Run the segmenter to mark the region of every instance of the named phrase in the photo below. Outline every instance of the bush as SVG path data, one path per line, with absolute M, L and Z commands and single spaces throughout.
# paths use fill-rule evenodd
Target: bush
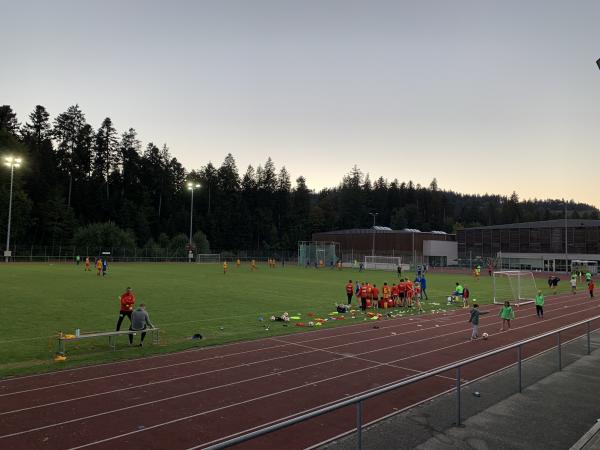
M 97 251 L 107 251 L 112 248 L 125 249 L 132 249 L 136 247 L 135 238 L 131 232 L 123 230 L 116 225 L 110 222 L 108 223 L 94 223 L 77 229 L 74 235 L 74 244 L 80 248 L 87 247 L 90 253 L 94 253 Z
M 195 244 L 197 253 L 210 253 L 210 244 L 206 236 L 203 232 L 199 230 L 193 236 L 193 243 Z

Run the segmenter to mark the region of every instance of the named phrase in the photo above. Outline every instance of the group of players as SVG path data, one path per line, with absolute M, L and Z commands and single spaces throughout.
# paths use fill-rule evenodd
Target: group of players
M 353 296 L 359 300 L 361 309 L 365 311 L 370 307 L 388 308 L 399 307 L 405 307 L 412 308 L 413 304 L 421 312 L 423 311 L 420 301 L 422 293 L 421 284 L 417 281 L 414 282 L 408 279 L 402 279 L 396 284 L 388 285 L 386 281 L 379 291 L 377 285 L 364 281 L 362 282 L 356 281 L 355 285 L 352 280 L 349 280 L 345 287 L 347 297 L 348 305 L 351 305 Z
M 98 276 L 106 276 L 108 268 L 108 259 L 104 258 L 97 257 L 95 260 L 94 265 Z M 84 271 L 89 272 L 91 271 L 91 261 L 89 256 L 87 256 L 84 261 Z M 80 259 L 79 255 L 76 258 L 76 264 L 79 265 Z
M 275 258 L 268 258 L 267 263 L 269 268 L 275 268 L 277 264 L 277 262 Z M 250 261 L 250 270 L 253 271 L 257 270 L 257 266 L 255 258 Z M 229 266 L 228 262 L 224 260 L 223 265 L 223 270 L 224 274 L 226 274 L 228 270 Z M 237 268 L 241 267 L 241 260 L 238 258 L 235 263 Z M 282 267 L 286 264 L 285 263 L 282 259 L 281 263 Z

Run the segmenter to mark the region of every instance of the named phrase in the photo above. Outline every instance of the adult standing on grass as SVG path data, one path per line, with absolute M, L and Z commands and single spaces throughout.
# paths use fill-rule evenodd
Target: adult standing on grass
M 150 321 L 149 316 L 145 308 L 145 304 L 141 303 L 138 308 L 133 311 L 131 315 L 131 324 L 129 330 L 132 331 L 140 331 L 145 330 L 148 328 L 155 328 Z M 140 343 L 139 346 L 142 347 L 146 335 L 145 331 L 141 333 Z M 130 345 L 133 343 L 133 334 L 128 334 Z
M 541 290 L 538 290 L 537 294 L 535 298 L 536 312 L 537 317 L 543 319 L 543 315 L 544 297 Z
M 365 312 L 367 308 L 368 288 L 367 283 L 362 281 L 359 294 L 360 296 L 361 305 L 361 309 Z
M 420 278 L 420 284 L 421 290 L 420 294 L 421 300 L 425 295 L 425 299 L 428 300 L 428 297 L 426 289 L 427 289 L 427 281 L 425 276 L 423 274 Z
M 514 319 L 515 315 L 509 301 L 504 301 L 504 305 L 499 314 L 499 316 L 502 320 L 502 326 L 500 330 L 498 331 L 504 331 L 505 329 L 505 325 L 507 325 L 507 329 L 511 329 L 510 321 Z
M 131 287 L 127 287 L 126 291 L 119 297 L 120 303 L 120 307 L 119 318 L 116 327 L 116 331 L 120 331 L 120 328 L 123 321 L 124 317 L 128 317 L 131 323 L 132 319 L 132 313 L 135 302 L 135 296 L 132 291 Z
M 354 286 L 352 280 L 349 280 L 345 287 L 346 292 L 347 296 L 347 304 L 350 305 L 351 305 L 353 294 Z

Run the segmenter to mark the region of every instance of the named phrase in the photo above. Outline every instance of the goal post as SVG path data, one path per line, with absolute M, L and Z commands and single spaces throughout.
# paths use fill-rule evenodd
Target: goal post
M 493 271 L 493 304 L 502 304 L 506 301 L 519 305 L 533 302 L 537 293 L 537 287 L 535 281 L 534 274 L 528 271 L 511 270 L 513 271 Z
M 221 258 L 220 254 L 196 254 L 196 263 L 202 264 L 203 263 L 219 263 L 221 262 Z
M 365 269 L 388 270 L 396 271 L 398 266 L 402 266 L 402 257 L 380 256 L 367 256 L 367 254 L 364 258 L 364 265 Z

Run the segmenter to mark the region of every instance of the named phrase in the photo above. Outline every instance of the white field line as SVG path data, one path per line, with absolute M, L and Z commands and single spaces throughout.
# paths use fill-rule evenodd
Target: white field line
M 391 338 L 387 336 L 380 336 L 370 339 L 341 344 L 320 349 L 312 349 L 309 351 L 282 356 L 254 362 L 244 363 L 237 365 L 178 377 L 174 377 L 139 385 L 102 392 L 33 406 L 19 409 L 2 412 L 0 416 L 24 411 L 34 409 L 86 399 L 134 389 L 143 388 L 149 386 L 172 382 L 223 371 L 256 365 L 263 363 L 317 352 L 318 351 L 324 351 L 357 343 L 361 343 Z M 372 350 L 354 355 L 340 355 L 346 358 L 369 354 L 409 345 L 455 334 L 465 332 L 466 330 L 459 331 L 438 335 L 423 339 Z M 75 384 L 123 375 L 123 373 L 119 374 L 99 377 L 37 388 L 0 395 L 1 397 L 20 394 Z M 451 323 L 435 327 L 423 328 L 402 333 L 396 334 L 395 337 L 439 328 L 457 325 L 462 325 L 459 323 Z M 160 367 L 167 368 L 182 365 L 195 363 L 196 361 L 185 362 Z M 159 368 L 153 368 L 124 373 L 129 374 L 143 372 L 150 370 L 156 370 Z M 521 316 L 521 318 L 533 317 L 533 314 Z M 269 348 L 283 347 L 278 345 Z M 393 329 L 397 327 L 387 327 L 387 329 Z M 221 357 L 216 357 L 213 359 L 218 359 Z
M 441 396 L 449 393 L 455 391 L 454 387 L 447 390 L 393 412 L 363 424 L 363 428 L 367 427 L 374 424 L 403 412 Z M 517 363 L 511 363 L 511 364 L 486 374 L 463 383 L 461 387 L 463 388 L 476 382 L 499 373 L 517 365 Z M 319 447 L 335 440 L 346 436 L 356 431 L 356 428 L 352 428 L 347 431 L 308 447 L 304 450 L 313 450 Z M 253 427 L 247 431 L 239 432 L 223 438 L 215 440 L 207 444 L 201 444 L 204 446 L 223 441 L 256 430 L 280 421 L 274 421 L 265 425 Z M 551 351 L 555 351 L 555 347 L 551 347 L 533 354 L 526 358 L 521 359 L 523 363 Z M 562 343 L 563 346 L 575 341 L 583 338 L 584 334 L 571 339 Z M 186 450 L 193 450 L 200 447 L 193 447 Z M 588 355 L 580 355 L 581 358 Z M 593 332 L 598 330 L 591 330 Z M 280 419 L 282 421 L 287 419 Z
M 283 345 L 269 346 L 256 349 L 232 353 L 225 355 L 202 358 L 184 362 L 152 367 L 130 371 L 120 372 L 108 375 L 55 384 L 12 392 L 4 394 L 0 394 L 0 397 L 15 395 L 30 392 L 51 389 L 58 387 L 82 383 L 126 375 L 156 370 L 171 367 L 198 363 L 206 361 L 221 359 L 240 355 L 244 355 L 253 352 L 259 352 L 281 348 L 295 343 L 281 340 L 287 344 Z M 369 328 L 361 331 L 299 341 L 304 343 L 313 342 L 326 339 L 331 339 L 365 333 L 372 332 L 371 324 L 360 323 L 360 324 L 346 326 L 345 328 L 359 326 L 369 326 Z M 403 328 L 401 327 L 416 325 L 409 320 L 398 324 L 386 326 L 389 322 L 385 322 L 384 326 L 385 330 L 393 330 Z M 434 322 L 440 318 L 429 313 L 428 318 L 419 316 L 419 320 L 425 322 Z M 410 331 L 397 334 L 397 336 L 429 330 L 435 327 L 430 327 Z M 389 336 L 380 337 L 358 341 L 359 342 L 367 342 L 375 340 L 388 338 Z M 457 325 L 456 323 L 450 323 L 437 326 L 442 327 Z M 233 368 L 244 366 L 249 364 L 242 364 L 242 365 L 230 367 Z M 53 374 L 65 373 L 64 371 L 50 373 Z M 330 347 L 325 347 L 325 349 L 334 348 L 339 346 L 332 346 Z M 132 360 L 119 362 L 121 363 L 132 362 Z M 17 380 L 20 378 L 14 378 L 5 381 Z M 465 313 L 464 309 L 455 311 L 460 312 Z M 345 345 L 352 344 L 353 342 L 342 344 Z M 73 370 L 84 369 L 82 368 L 71 369 Z M 51 374 L 38 374 L 41 376 Z M 295 355 L 289 355 L 286 357 L 292 357 Z M 321 331 L 331 331 L 331 329 Z M 168 356 L 166 355 L 156 355 L 159 356 Z M 110 365 L 115 363 L 106 363 Z M 30 377 L 21 377 L 21 379 Z M 575 301 L 572 297 L 568 297 Z M 199 348 L 197 351 L 203 350 Z M 34 374 L 32 377 L 38 376 Z
M 249 343 L 261 341 L 259 340 L 236 342 L 221 344 L 217 346 L 208 346 L 199 348 L 187 349 L 176 352 L 128 359 L 120 361 L 102 363 L 89 366 L 85 366 L 44 373 L 13 377 L 0 379 L 0 385 L 7 382 L 33 378 L 50 377 L 60 375 L 71 372 L 88 370 L 99 367 L 128 364 L 154 359 L 170 357 L 179 353 L 183 353 L 200 352 L 218 348 L 225 348 L 233 346 L 241 346 Z M 565 297 L 574 299 L 572 293 L 565 293 L 551 296 L 547 301 L 554 300 Z M 333 338 L 352 334 L 356 333 L 340 333 L 335 335 L 306 340 L 306 342 L 323 339 Z M 344 331 L 347 329 L 367 325 L 363 323 L 356 323 L 358 324 L 346 325 L 335 328 Z M 335 330 L 330 328 L 328 329 L 312 330 L 305 334 L 312 333 L 310 334 L 329 332 Z M 421 320 L 431 316 L 435 321 L 437 317 L 434 313 L 428 313 L 423 316 L 414 316 Z M 242 352 L 231 354 L 233 355 L 241 354 L 253 351 L 260 351 L 272 348 L 261 348 Z M 464 310 L 448 310 L 446 314 L 451 314 L 465 311 Z M 486 308 L 498 306 L 491 304 L 486 304 L 481 307 L 482 311 Z M 582 293 L 578 293 L 574 298 L 578 298 Z M 304 333 L 296 333 L 291 336 L 295 336 Z M 126 374 L 131 372 L 124 372 L 121 374 Z M 366 329 L 364 332 L 370 331 Z M 48 336 L 51 338 L 56 336 Z
M 307 349 L 319 352 L 324 352 L 332 355 L 339 356 L 346 358 L 354 359 L 365 362 L 374 364 L 378 364 L 389 367 L 394 368 L 405 370 L 409 372 L 414 372 L 418 374 L 426 373 L 425 372 L 410 368 L 400 366 L 395 364 L 376 361 L 365 358 L 355 355 L 348 355 L 327 350 L 323 349 L 314 348 L 301 344 L 295 344 L 294 345 Z M 436 377 L 444 378 L 446 379 L 453 380 L 455 379 L 440 375 L 436 375 Z M 271 340 L 278 341 L 278 338 L 271 338 Z
M 263 375 L 244 380 L 234 382 L 212 387 L 184 393 L 157 400 L 154 400 L 82 417 L 4 435 L 0 436 L 0 439 L 3 439 L 42 430 L 65 425 L 95 418 L 110 414 L 142 407 L 170 400 L 189 396 L 229 387 L 238 384 L 274 376 L 278 376 L 282 374 L 299 370 L 303 368 L 324 364 L 325 363 L 315 363 L 300 367 Z M 138 430 L 114 436 L 103 440 L 97 441 L 74 448 L 79 448 L 111 440 L 163 426 L 215 412 L 288 392 L 323 383 L 329 381 L 363 372 L 384 366 L 387 364 L 413 358 L 422 355 L 418 354 L 385 363 L 378 363 L 377 365 L 340 374 L 335 376 L 312 382 L 308 384 L 287 389 L 267 394 L 210 410 L 183 417 L 144 428 L 143 430 Z M 593 308 L 588 308 L 571 313 L 558 316 L 544 321 L 547 322 L 576 314 L 579 315 L 583 312 Z M 441 350 L 466 344 L 471 342 L 467 341 L 445 347 L 437 350 Z M 515 330 L 522 328 L 531 327 L 531 323 L 520 327 L 514 327 Z M 433 353 L 431 352 L 424 352 L 423 354 Z
M 252 399 L 245 400 L 237 404 L 226 406 L 176 419 L 171 420 L 163 423 L 150 426 L 140 430 L 136 430 L 118 435 L 84 444 L 70 449 L 71 450 L 75 450 L 103 443 L 124 437 L 147 431 L 153 429 L 191 419 L 221 410 L 259 400 L 288 392 L 308 386 L 307 384 L 299 387 L 291 388 L 275 393 L 268 394 Z M 362 369 L 336 376 L 326 380 L 322 380 L 311 383 L 309 385 L 314 386 L 323 382 L 324 381 L 328 381 L 368 370 L 376 367 L 370 367 L 372 368 Z M 197 446 L 200 447 L 208 445 L 207 443 L 203 443 Z M 574 314 L 574 313 L 561 316 L 558 317 L 568 316 Z M 514 329 L 525 328 L 523 327 L 515 327 Z M 221 439 L 212 442 L 223 441 Z M 304 412 L 300 412 L 295 415 L 301 414 Z M 405 380 L 410 378 L 408 376 Z M 326 405 L 319 405 L 322 407 Z M 278 419 L 279 421 L 283 419 Z

